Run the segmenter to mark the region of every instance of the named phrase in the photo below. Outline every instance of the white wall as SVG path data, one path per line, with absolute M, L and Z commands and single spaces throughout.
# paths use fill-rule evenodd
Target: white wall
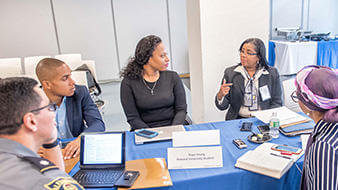
M 201 28 L 201 22 L 200 0 L 187 0 L 187 13 L 188 35 L 189 62 L 190 72 L 190 79 L 191 99 L 192 109 L 192 119 L 194 123 L 203 122 L 204 118 L 204 92 L 203 77 L 202 52 L 202 43 L 201 39 L 202 35 Z
M 224 120 L 225 114 L 217 109 L 214 102 L 215 96 L 219 89 L 224 70 L 228 67 L 237 64 L 239 60 L 238 50 L 241 43 L 246 39 L 250 37 L 256 37 L 260 38 L 267 44 L 269 36 L 269 0 L 253 0 L 249 1 L 243 0 L 231 1 L 213 0 L 211 4 L 210 0 L 187 0 L 189 55 L 190 72 L 191 76 L 192 104 L 192 116 L 194 122 L 204 122 Z M 202 62 L 194 61 L 200 57 Z
M 0 57 L 19 57 L 43 55 L 46 56 L 52 56 L 62 53 L 81 53 L 84 59 L 91 59 L 95 61 L 97 74 L 99 80 L 111 79 L 118 79 L 120 70 L 125 66 L 130 56 L 133 56 L 137 42 L 143 37 L 147 35 L 154 34 L 160 36 L 166 46 L 171 59 L 169 69 L 173 69 L 179 73 L 189 73 L 187 50 L 187 42 L 185 4 L 185 0 L 102 0 L 98 1 L 88 0 L 0 0 Z
M 186 4 L 186 0 L 168 0 L 168 6 L 169 30 L 171 50 L 172 54 L 171 58 L 171 62 L 173 66 L 172 69 L 176 71 L 180 71 L 182 73 L 189 73 L 188 54 L 188 46 L 187 25 Z
M 166 0 L 121 0 L 119 1 L 113 1 L 116 27 L 116 33 L 118 41 L 119 56 L 120 60 L 121 68 L 125 66 L 128 62 L 128 58 L 134 55 L 136 45 L 139 40 L 143 37 L 152 34 L 159 36 L 162 40 L 166 47 L 166 51 L 167 51 L 169 55 L 171 54 L 169 45 L 168 24 L 166 4 Z
M 310 4 L 309 11 L 309 29 L 315 32 L 324 33 L 330 32 L 333 34 L 338 34 L 338 29 L 337 31 L 338 23 L 337 15 L 338 9 L 338 1 L 336 0 L 309 0 Z
M 118 77 L 118 72 L 125 64 L 127 60 L 133 53 L 137 41 L 146 34 L 156 34 L 162 37 L 167 47 L 171 57 L 170 68 L 181 73 L 189 73 L 187 45 L 186 0 L 102 0 L 98 1 L 84 0 L 0 0 L 0 57 L 20 57 L 42 55 L 54 55 L 60 53 L 81 53 L 85 59 L 94 59 L 98 66 L 97 71 L 100 79 L 114 78 Z M 318 32 L 331 32 L 338 35 L 338 0 L 270 0 L 272 4 L 272 30 L 276 27 L 297 26 L 303 25 L 306 30 L 309 22 L 309 29 Z M 301 20 L 302 2 L 304 2 L 303 24 Z M 246 19 L 253 23 L 260 22 L 259 20 L 252 20 L 250 15 Z M 234 2 L 224 1 L 230 8 Z M 52 19 L 54 10 L 56 22 Z M 231 15 L 235 21 L 238 15 Z M 210 0 L 210 5 L 218 1 Z M 59 35 L 57 40 L 55 28 Z M 55 5 L 53 10 L 50 1 Z M 60 46 L 60 52 L 58 50 L 58 42 Z M 249 2 L 242 4 L 253 4 Z M 256 15 L 259 11 L 252 14 Z
M 81 53 L 84 59 L 92 59 L 96 61 L 99 79 L 105 79 L 118 78 L 118 72 L 126 63 L 129 56 L 133 54 L 137 41 L 145 35 L 156 34 L 162 37 L 171 58 L 170 69 L 183 73 L 189 73 L 187 40 L 186 5 L 186 0 L 103 0 L 97 1 L 85 0 L 0 0 L 0 57 L 19 57 L 43 55 L 53 56 L 60 53 Z M 303 25 L 306 29 L 309 20 L 309 30 L 338 34 L 338 0 L 270 0 L 272 4 L 272 28 L 279 26 L 297 26 L 301 24 L 302 1 L 304 4 Z M 214 7 L 214 2 L 218 4 L 218 0 L 211 0 L 207 3 L 211 11 L 221 15 L 235 13 L 237 15 L 231 15 L 232 20 L 236 20 L 239 16 L 236 11 L 232 9 L 235 3 L 227 1 L 220 7 Z M 260 20 L 253 20 L 252 17 L 260 14 L 258 9 L 254 12 L 250 10 L 251 15 L 243 14 L 248 22 L 260 24 Z M 239 35 L 244 29 L 253 34 L 250 29 L 242 27 L 238 31 Z M 256 1 L 241 2 L 245 8 L 246 4 L 251 5 Z M 216 18 L 219 25 L 224 21 Z M 227 33 L 220 33 L 220 39 Z M 237 36 L 237 32 L 232 32 L 231 35 Z M 53 10 L 55 14 L 55 22 L 53 18 Z M 232 27 L 225 29 L 231 31 Z M 213 25 L 213 19 L 209 24 Z M 306 16 L 310 13 L 309 19 Z M 255 6 L 250 8 L 255 10 Z M 234 41 L 231 37 L 229 40 Z
M 119 78 L 118 74 L 120 69 L 118 63 L 115 38 L 111 1 L 109 0 L 101 0 L 94 3 L 92 0 L 81 0 L 80 4 L 78 0 L 53 0 L 53 4 L 55 15 L 61 53 L 63 54 L 68 53 L 81 53 L 84 60 L 89 60 L 87 59 L 95 60 L 96 64 L 96 70 L 100 79 Z
M 304 0 L 271 0 L 272 14 L 271 13 L 272 21 L 271 25 L 272 23 L 271 29 L 272 33 L 272 37 L 274 37 L 277 35 L 275 31 L 275 28 L 284 27 L 301 27 L 302 23 L 302 1 Z
M 20 1 L 10 0 L 1 0 L 0 3 L 0 57 L 17 57 L 32 56 L 41 54 L 42 55 L 57 54 L 58 51 L 54 25 L 49 1 L 43 0 Z
M 272 38 L 276 38 L 276 34 L 274 30 L 277 27 L 299 27 L 303 26 L 303 29 L 312 31 L 316 33 L 324 33 L 331 32 L 331 34 L 338 34 L 338 0 L 271 0 L 272 6 L 272 24 L 271 28 L 272 34 Z M 303 18 L 302 15 L 302 9 L 303 11 Z

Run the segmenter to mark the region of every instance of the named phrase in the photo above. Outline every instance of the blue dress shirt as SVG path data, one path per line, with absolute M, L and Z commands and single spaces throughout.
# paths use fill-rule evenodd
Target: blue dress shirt
M 62 139 L 66 139 L 73 138 L 73 136 L 69 128 L 68 122 L 66 116 L 66 109 L 67 111 L 66 102 L 66 97 L 64 97 L 60 106 L 57 106 L 56 115 L 56 120 L 58 132 L 58 138 Z

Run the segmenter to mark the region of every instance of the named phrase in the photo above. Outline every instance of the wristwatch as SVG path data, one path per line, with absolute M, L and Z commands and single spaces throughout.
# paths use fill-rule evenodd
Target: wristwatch
M 42 144 L 43 148 L 48 149 L 54 148 L 54 147 L 58 146 L 60 142 L 59 138 L 57 138 L 53 143 L 47 144 L 43 144 L 43 146 Z

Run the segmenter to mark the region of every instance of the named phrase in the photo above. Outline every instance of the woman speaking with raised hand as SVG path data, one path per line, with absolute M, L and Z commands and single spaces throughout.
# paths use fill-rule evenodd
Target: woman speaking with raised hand
M 266 58 L 266 51 L 263 41 L 257 38 L 249 38 L 242 43 L 239 50 L 241 63 L 228 68 L 224 71 L 224 75 L 222 79 L 220 89 L 216 95 L 215 100 L 216 107 L 220 110 L 225 110 L 229 108 L 226 116 L 226 120 L 238 119 L 242 118 L 251 117 L 251 112 L 254 111 L 268 109 L 282 106 L 280 77 L 277 68 L 269 67 Z

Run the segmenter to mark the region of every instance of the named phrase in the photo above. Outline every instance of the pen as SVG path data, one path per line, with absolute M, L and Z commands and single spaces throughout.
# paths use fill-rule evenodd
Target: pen
M 270 155 L 271 155 L 284 158 L 288 159 L 292 159 L 291 158 L 286 156 L 280 155 L 274 153 L 270 153 Z

